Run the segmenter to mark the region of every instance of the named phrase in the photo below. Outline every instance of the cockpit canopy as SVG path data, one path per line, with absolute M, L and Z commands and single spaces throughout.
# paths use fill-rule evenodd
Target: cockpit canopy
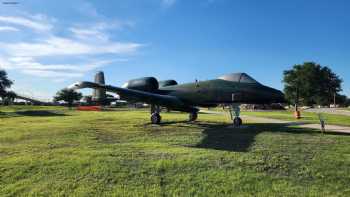
M 228 81 L 243 83 L 248 83 L 261 84 L 247 74 L 245 73 L 232 73 L 230 74 L 224 75 L 219 77 L 219 79 L 225 80 Z

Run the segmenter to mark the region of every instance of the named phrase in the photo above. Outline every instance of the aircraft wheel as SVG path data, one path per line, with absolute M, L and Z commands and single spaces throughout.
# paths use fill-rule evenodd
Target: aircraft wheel
M 190 113 L 189 116 L 189 121 L 195 121 L 197 119 L 198 115 L 197 113 Z
M 236 119 L 235 117 L 233 123 L 235 127 L 238 127 L 242 125 L 242 119 L 240 117 L 236 117 Z
M 159 113 L 153 113 L 151 116 L 151 123 L 154 124 L 159 124 L 161 121 L 161 115 L 160 117 Z

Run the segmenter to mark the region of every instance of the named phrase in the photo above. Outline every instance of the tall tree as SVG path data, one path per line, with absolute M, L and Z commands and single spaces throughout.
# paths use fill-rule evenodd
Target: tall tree
M 63 101 L 67 103 L 69 108 L 71 108 L 74 102 L 74 101 L 78 101 L 82 98 L 82 94 L 71 89 L 63 89 L 57 92 L 55 98 L 54 96 L 54 101 Z
M 342 95 L 338 94 L 335 96 L 336 104 L 342 107 L 346 107 L 349 106 L 350 102 L 349 104 L 350 101 L 347 97 L 346 95 Z
M 344 106 L 349 107 L 350 107 L 350 98 L 347 98 L 344 104 Z
M 341 85 L 342 81 L 331 69 L 327 67 L 323 67 L 313 62 L 306 62 L 301 65 L 294 65 L 292 69 L 284 71 L 284 77 L 283 81 L 285 85 L 284 89 L 287 100 L 291 103 L 301 104 L 306 105 L 311 105 L 315 104 L 322 105 L 327 105 L 331 104 L 334 98 L 341 90 Z
M 337 97 L 341 97 L 341 95 L 337 94 L 342 90 L 341 86 L 342 80 L 336 74 L 332 72 L 330 68 L 326 67 L 323 67 L 321 71 L 321 72 L 323 76 L 322 90 L 320 90 L 320 94 L 324 97 L 324 100 L 321 102 L 319 103 L 322 104 L 333 103 L 334 101 Z
M 8 88 L 10 88 L 13 82 L 9 79 L 5 70 L 1 70 L 0 68 L 0 97 L 1 97 L 3 101 L 7 93 L 6 90 Z
M 15 92 L 11 91 L 6 91 L 6 92 L 2 98 L 3 105 L 7 105 L 12 104 L 17 96 Z

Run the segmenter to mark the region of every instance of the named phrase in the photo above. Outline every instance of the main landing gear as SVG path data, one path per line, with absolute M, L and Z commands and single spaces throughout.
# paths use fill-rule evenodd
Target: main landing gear
M 160 124 L 161 120 L 160 111 L 161 113 L 161 107 L 157 105 L 151 105 L 151 115 L 150 119 L 152 124 Z M 189 113 L 189 121 L 192 122 L 196 120 L 197 120 L 198 116 L 198 110 L 193 110 L 193 111 Z
M 154 124 L 159 124 L 161 121 L 161 117 L 159 113 L 155 113 L 151 114 L 151 123 Z
M 151 123 L 154 124 L 159 124 L 161 122 L 161 118 L 160 113 L 161 109 L 160 106 L 155 105 L 151 105 Z
M 231 119 L 233 122 L 234 127 L 240 127 L 242 124 L 242 119 L 238 116 L 240 116 L 240 108 L 238 104 L 232 104 L 230 107 L 230 115 Z

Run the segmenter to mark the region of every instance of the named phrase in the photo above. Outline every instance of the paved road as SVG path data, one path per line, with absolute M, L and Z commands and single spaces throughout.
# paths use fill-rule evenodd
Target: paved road
M 306 112 L 323 113 L 335 114 L 339 115 L 343 115 L 350 116 L 350 111 L 334 108 L 312 108 L 305 110 Z
M 320 124 L 314 124 L 299 122 L 288 121 L 275 119 L 258 117 L 252 116 L 245 116 L 247 115 L 241 117 L 249 121 L 265 123 L 272 123 L 285 124 L 289 126 L 296 126 L 304 128 L 317 129 L 321 129 L 321 128 Z M 327 125 L 327 123 L 325 128 L 327 132 L 343 133 L 350 134 L 350 127 L 341 126 L 333 125 Z

